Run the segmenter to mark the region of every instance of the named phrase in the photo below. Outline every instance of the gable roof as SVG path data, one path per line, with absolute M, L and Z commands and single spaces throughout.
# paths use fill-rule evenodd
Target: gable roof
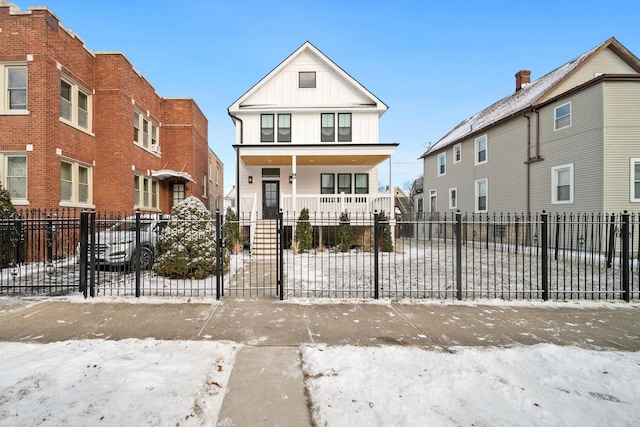
M 549 94 L 578 70 L 584 64 L 600 52 L 608 48 L 617 55 L 632 68 L 640 73 L 640 60 L 613 37 L 593 48 L 574 59 L 552 71 L 514 93 L 500 100 L 460 123 L 425 152 L 420 158 L 423 158 L 441 149 L 488 128 L 504 119 L 511 117 L 546 101 Z
M 318 49 L 307 40 L 297 49 L 277 66 L 233 103 L 228 108 L 228 112 L 240 110 L 244 101 L 248 99 L 262 88 L 279 73 L 298 58 L 306 53 L 311 53 L 317 58 L 326 66 L 340 77 L 351 86 L 372 102 L 366 105 L 374 105 L 381 116 L 389 107 L 374 95 Z

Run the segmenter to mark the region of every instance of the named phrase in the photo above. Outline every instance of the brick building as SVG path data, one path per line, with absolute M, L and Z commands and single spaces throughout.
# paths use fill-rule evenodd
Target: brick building
M 176 202 L 190 195 L 200 198 L 206 206 L 215 209 L 214 199 L 222 199 L 222 182 L 215 186 L 213 174 L 215 160 L 222 177 L 222 164 L 208 147 L 207 120 L 193 99 L 164 99 L 121 53 L 90 51 L 76 34 L 62 26 L 58 17 L 46 7 L 30 7 L 28 11 L 21 11 L 13 4 L 0 0 L 0 182 L 11 194 L 13 204 L 18 208 L 43 208 L 74 207 L 107 211 L 130 212 L 137 208 L 146 212 L 168 212 Z

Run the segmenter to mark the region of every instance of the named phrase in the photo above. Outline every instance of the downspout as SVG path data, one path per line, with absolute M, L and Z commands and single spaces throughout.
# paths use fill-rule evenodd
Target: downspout
M 240 216 L 240 187 L 239 168 L 240 164 L 238 148 L 236 146 L 236 184 L 235 189 L 236 187 L 236 213 Z M 239 117 L 235 116 L 228 111 L 228 114 L 234 122 L 234 126 L 237 120 L 240 124 L 240 144 L 243 144 L 243 121 Z
M 531 137 L 531 117 L 524 113 L 523 115 L 527 120 L 527 135 L 526 162 L 525 160 L 526 168 L 526 208 L 525 210 L 527 217 L 530 213 L 530 191 L 531 183 L 530 185 L 531 176 L 531 157 L 530 153 Z

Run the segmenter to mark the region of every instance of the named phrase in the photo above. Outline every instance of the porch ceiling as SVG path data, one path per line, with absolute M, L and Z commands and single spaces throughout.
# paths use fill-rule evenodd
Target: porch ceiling
M 296 155 L 296 164 L 299 166 L 332 166 L 330 165 L 343 166 L 351 165 L 356 166 L 375 166 L 389 157 L 385 154 L 349 155 L 342 154 L 340 155 Z M 283 166 L 292 165 L 292 156 L 280 155 L 241 155 L 241 159 L 244 164 L 248 166 Z

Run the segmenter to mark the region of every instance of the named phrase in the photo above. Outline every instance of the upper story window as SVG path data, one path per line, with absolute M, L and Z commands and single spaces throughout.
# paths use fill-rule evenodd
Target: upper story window
M 207 175 L 204 173 L 202 173 L 202 198 L 208 198 L 207 189 Z
M 476 155 L 475 160 L 475 165 L 486 163 L 488 159 L 487 136 L 485 135 L 480 137 L 475 140 L 475 151 Z
M 568 164 L 566 165 L 556 166 L 551 169 L 552 173 L 551 179 L 552 183 L 552 187 L 551 191 L 552 195 L 552 204 L 568 204 L 573 203 L 574 196 L 573 173 L 573 164 Z
M 160 148 L 158 139 L 159 135 L 158 129 L 158 125 L 154 123 L 151 119 L 140 112 L 134 109 L 134 119 L 133 134 L 134 143 L 148 150 L 158 153 L 160 152 Z
M 338 113 L 338 142 L 351 142 L 352 140 L 351 113 Z
M 0 112 L 8 112 L 15 113 L 26 112 L 27 108 L 27 66 L 20 64 L 4 64 L 0 63 Z
M 91 204 L 91 181 L 92 169 L 76 162 L 70 161 L 61 161 L 60 184 L 60 198 L 61 202 L 84 204 Z
M 571 126 L 572 122 L 571 117 L 571 102 L 569 102 L 555 108 L 554 111 L 554 130 L 559 130 Z
M 453 163 L 459 163 L 461 160 L 461 151 L 462 145 L 460 144 L 455 144 L 453 148 Z
M 438 157 L 438 176 L 441 176 L 446 174 L 446 153 L 441 153 Z
M 291 142 L 291 114 L 278 114 L 278 142 Z
M 261 114 L 261 137 L 260 142 L 274 142 L 274 114 Z
M 92 96 L 86 91 L 70 80 L 62 77 L 60 87 L 60 116 L 61 120 L 75 127 L 80 128 L 91 133 L 91 104 Z
M 316 88 L 316 72 L 313 72 L 306 71 L 302 72 L 299 72 L 299 88 Z
M 332 113 L 321 113 L 321 142 L 335 142 L 335 115 Z

